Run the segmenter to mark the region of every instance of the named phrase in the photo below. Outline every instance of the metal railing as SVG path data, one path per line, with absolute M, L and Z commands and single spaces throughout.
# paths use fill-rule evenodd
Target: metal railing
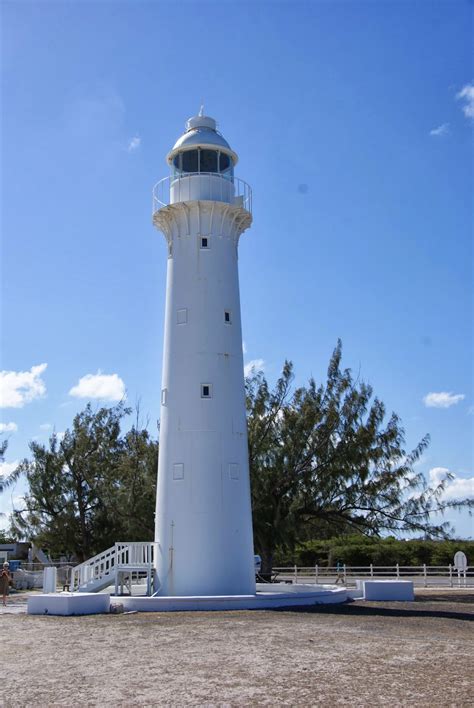
M 250 186 L 244 181 L 239 178 L 212 172 L 198 172 L 194 173 L 187 173 L 177 176 L 171 175 L 162 179 L 153 186 L 153 214 L 160 209 L 173 203 L 201 200 L 219 201 L 240 206 L 252 214 L 252 191 Z
M 317 565 L 308 567 L 294 566 L 273 568 L 273 580 L 280 581 L 319 584 L 340 582 L 347 586 L 355 585 L 355 580 L 371 578 L 412 580 L 415 586 L 430 587 L 470 587 L 474 588 L 474 568 L 466 571 L 457 571 L 453 565 L 443 566 L 403 566 L 396 564 L 392 566 L 353 566 L 343 565 L 330 567 Z

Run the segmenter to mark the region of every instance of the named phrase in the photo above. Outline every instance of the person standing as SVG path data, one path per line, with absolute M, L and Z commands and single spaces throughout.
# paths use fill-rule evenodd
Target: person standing
M 6 606 L 6 598 L 8 594 L 10 585 L 12 581 L 12 577 L 9 571 L 9 563 L 4 561 L 2 570 L 0 573 L 0 592 L 2 593 L 3 601 L 3 606 Z

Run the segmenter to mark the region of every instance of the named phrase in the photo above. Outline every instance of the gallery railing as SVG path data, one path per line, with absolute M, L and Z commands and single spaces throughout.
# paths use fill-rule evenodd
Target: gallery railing
M 164 207 L 174 203 L 201 200 L 218 201 L 240 206 L 252 214 L 252 191 L 250 186 L 244 181 L 239 178 L 211 172 L 197 172 L 195 173 L 185 173 L 181 175 L 170 175 L 156 183 L 153 189 L 153 213 Z

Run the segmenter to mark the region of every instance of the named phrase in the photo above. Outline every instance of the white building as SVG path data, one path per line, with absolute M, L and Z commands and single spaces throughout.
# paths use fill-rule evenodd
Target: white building
M 238 267 L 238 246 L 240 234 L 251 225 L 251 191 L 247 184 L 234 177 L 237 155 L 218 131 L 214 119 L 200 115 L 187 121 L 185 133 L 180 137 L 166 158 L 172 173 L 154 188 L 154 223 L 166 236 L 168 256 L 161 406 L 160 448 L 156 513 L 157 578 L 160 595 L 234 595 L 255 593 L 255 582 L 246 421 Z

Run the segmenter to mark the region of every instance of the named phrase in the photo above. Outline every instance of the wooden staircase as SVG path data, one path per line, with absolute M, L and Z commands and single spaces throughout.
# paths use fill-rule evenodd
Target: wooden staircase
M 151 595 L 154 574 L 156 547 L 157 543 L 149 542 L 118 542 L 114 546 L 73 568 L 71 572 L 70 590 L 76 592 L 100 592 L 111 585 L 115 585 L 115 594 L 119 595 L 119 588 L 128 587 L 131 594 L 131 579 L 133 573 L 146 575 L 147 581 L 147 595 Z

